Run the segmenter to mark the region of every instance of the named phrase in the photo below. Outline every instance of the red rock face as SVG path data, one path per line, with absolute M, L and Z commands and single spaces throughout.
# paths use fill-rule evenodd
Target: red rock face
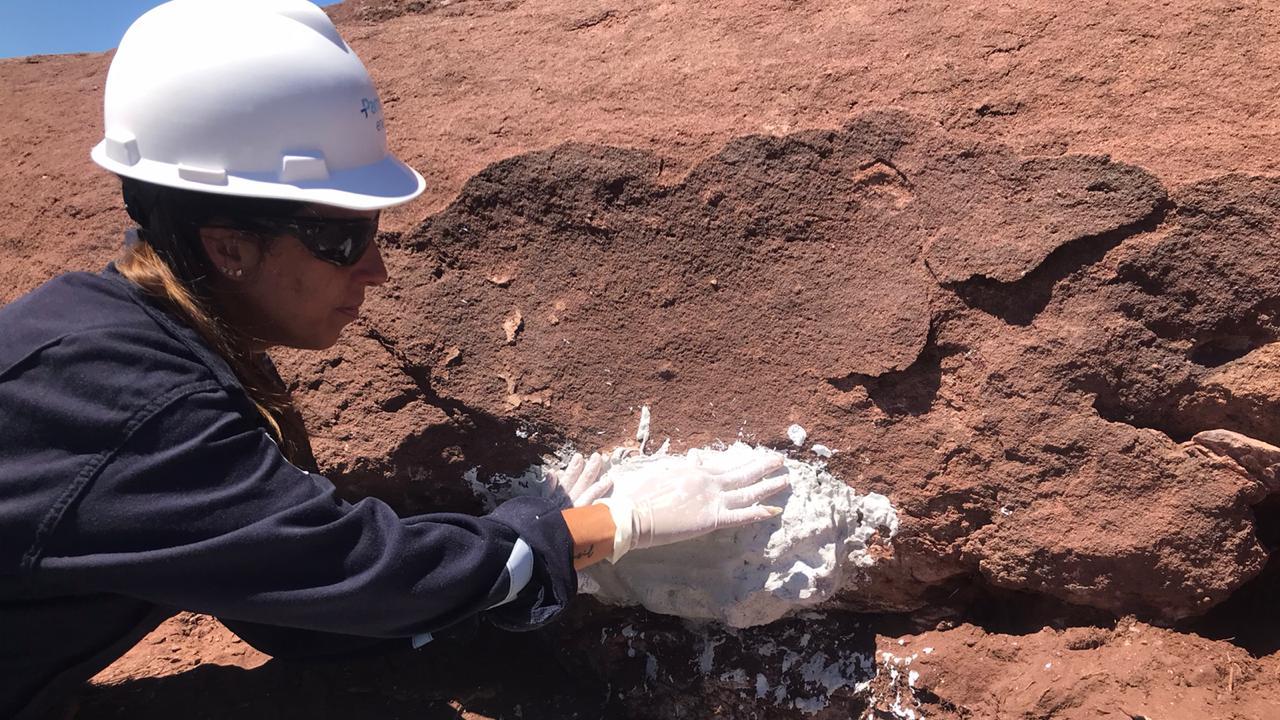
M 514 472 L 567 440 L 584 449 L 626 441 L 641 403 L 654 408 L 653 437 L 685 447 L 739 436 L 784 448 L 790 422 L 837 451 L 830 469 L 859 490 L 888 494 L 903 521 L 894 551 L 822 613 L 741 634 L 585 603 L 542 641 L 491 640 L 431 658 L 244 670 L 190 669 L 205 662 L 250 669 L 263 662 L 205 619 L 171 622 L 105 675 L 84 716 L 172 717 L 196 698 L 215 714 L 387 716 L 430 709 L 493 717 L 639 716 L 808 717 L 893 713 L 898 697 L 926 717 L 1275 717 L 1275 616 L 1276 476 L 1267 445 L 1279 445 L 1280 196 L 1271 107 L 1280 85 L 1271 39 L 1280 23 L 1269 9 L 1228 3 L 1126 3 L 1098 9 L 919 2 L 717 3 L 573 7 L 554 2 L 345 2 L 332 11 L 381 86 L 394 144 L 432 183 L 426 201 L 387 214 L 384 249 L 393 280 L 371 299 L 366 317 L 328 353 L 281 352 L 326 470 L 350 496 L 379 495 L 406 512 L 475 508 L 463 471 Z M 0 86 L 14 94 L 0 143 L 12 162 L 1 178 L 0 249 L 8 301 L 61 270 L 96 268 L 113 256 L 125 220 L 114 184 L 91 166 L 107 55 L 0 61 Z M 928 644 L 917 686 L 881 656 L 905 657 Z M 1128 614 L 1175 629 L 1116 622 Z
M 870 693 L 875 711 L 891 713 L 894 704 L 926 718 L 999 717 L 1035 716 L 1061 718 L 1099 717 L 1101 708 L 1115 708 L 1111 715 L 1189 720 L 1204 716 L 1227 718 L 1265 718 L 1280 713 L 1280 702 L 1261 689 L 1276 670 L 1270 662 L 1260 662 L 1241 650 L 1223 650 L 1206 640 L 1127 620 L 1110 629 L 1083 627 L 1015 635 L 989 635 L 970 625 L 897 639 L 877 638 L 877 659 L 882 668 L 896 668 L 896 675 L 882 671 Z M 1176 659 L 1200 656 L 1201 663 L 1184 663 Z M 953 672 L 961 659 L 965 670 Z M 955 698 L 982 698 L 955 703 Z
M 365 331 L 391 347 L 409 375 L 431 380 L 403 411 L 441 406 L 589 448 L 624 440 L 639 404 L 654 407 L 654 433 L 688 446 L 738 435 L 785 447 L 785 425 L 800 421 L 815 439 L 839 450 L 830 467 L 857 488 L 889 494 L 903 522 L 894 551 L 837 604 L 845 610 L 946 612 L 943 595 L 971 603 L 974 586 L 1046 597 L 1074 606 L 1168 621 L 1204 614 L 1262 570 L 1268 554 L 1255 532 L 1253 508 L 1269 495 L 1265 475 L 1181 441 L 1219 425 L 1261 434 L 1270 414 L 1245 422 L 1263 401 L 1273 334 L 1266 309 L 1280 294 L 1265 261 L 1273 251 L 1262 181 L 1209 180 L 1168 197 L 1161 183 L 1141 169 L 1096 157 L 1024 158 L 998 143 L 964 142 L 901 113 L 872 113 L 836 131 L 737 139 L 671 186 L 651 182 L 662 161 L 644 153 L 580 144 L 511 158 L 474 177 L 451 206 L 398 241 L 399 274 Z M 410 468 L 383 468 L 449 480 L 451 458 L 415 451 Z M 527 456 L 533 446 L 510 432 L 477 458 Z M 650 652 L 658 666 L 679 675 L 679 651 L 659 643 Z M 766 662 L 752 668 L 770 688 L 789 682 Z M 509 338 L 502 323 L 515 312 L 523 319 L 518 338 Z M 1236 217 L 1255 212 L 1264 218 L 1231 232 Z M 1148 268 L 1182 291 L 1159 287 L 1138 268 Z M 391 437 L 394 455 L 420 441 Z M 1215 222 L 1200 206 L 1232 207 Z M 1238 360 L 1220 358 L 1218 347 L 1234 347 Z M 1212 389 L 1232 384 L 1246 400 Z
M 1116 389 L 1098 383 L 1125 370 L 1161 383 L 1166 375 L 1203 372 L 1186 349 L 1151 332 L 1135 315 L 1170 298 L 1136 289 L 1125 274 L 1137 259 L 1111 269 L 1107 260 L 1159 226 L 1171 227 L 1166 244 L 1204 230 L 1167 217 L 1165 189 L 1148 172 L 1099 158 L 1074 156 L 1030 161 L 995 143 L 961 143 L 906 114 L 863 115 L 840 131 L 737 139 L 673 186 L 651 182 L 662 161 L 648 154 L 601 147 L 567 146 L 505 160 L 474 178 L 451 206 L 401 239 L 402 268 L 365 330 L 393 345 L 411 376 L 431 377 L 431 391 L 510 425 L 529 425 L 587 448 L 621 439 L 641 403 L 654 407 L 656 435 L 694 444 L 745 435 L 778 444 L 788 423 L 800 422 L 838 452 L 831 467 L 861 491 L 885 492 L 899 506 L 904 528 L 895 557 L 872 572 L 892 578 L 860 590 L 854 603 L 869 609 L 914 610 L 940 585 L 975 573 L 1002 588 L 1049 594 L 1075 604 L 1170 619 L 1202 613 L 1259 571 L 1267 556 L 1251 533 L 1251 506 L 1264 496 L 1261 484 L 1181 451 L 1172 437 L 1121 422 L 1107 411 Z M 448 472 L 419 450 L 410 462 L 449 484 Z M 509 432 L 494 454 L 528 456 L 528 445 Z M 401 447 L 418 437 L 411 427 L 382 441 Z M 513 312 L 523 318 L 518 338 L 502 328 Z M 1191 257 L 1178 265 L 1192 278 L 1206 263 Z

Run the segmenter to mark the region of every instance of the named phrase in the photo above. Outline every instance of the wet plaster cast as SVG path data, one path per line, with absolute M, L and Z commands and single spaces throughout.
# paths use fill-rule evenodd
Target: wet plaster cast
M 684 617 L 715 620 L 737 628 L 770 623 L 797 609 L 813 606 L 830 597 L 839 588 L 855 585 L 859 570 L 874 563 L 871 546 L 888 543 L 897 530 L 897 514 L 886 496 L 873 493 L 860 495 L 826 471 L 824 465 L 786 458 L 785 465 L 792 487 L 769 501 L 785 508 L 780 517 L 748 526 L 723 530 L 697 539 L 663 547 L 631 552 L 616 565 L 605 563 L 586 569 L 584 589 L 606 602 L 642 606 L 654 612 Z M 691 456 L 661 452 L 650 455 L 625 457 L 611 464 L 607 472 L 618 489 L 688 466 Z M 714 469 L 735 467 L 775 451 L 738 442 L 726 448 L 693 450 L 705 467 Z
M 796 610 L 817 605 L 841 588 L 855 587 L 861 570 L 875 563 L 874 545 L 887 547 L 898 530 L 897 513 L 887 497 L 874 492 L 862 496 L 826 471 L 826 463 L 785 457 L 782 472 L 789 474 L 789 488 L 765 501 L 784 508 L 778 517 L 663 547 L 632 551 L 615 565 L 605 561 L 579 573 L 579 590 L 607 603 L 642 606 L 651 611 L 686 618 L 712 620 L 739 628 L 768 624 Z M 641 449 L 619 447 L 607 456 L 603 476 L 612 481 L 614 491 L 636 487 L 673 472 L 685 472 L 694 461 L 710 471 L 733 469 L 779 452 L 737 441 L 733 445 L 691 449 L 688 454 L 670 453 L 667 440 L 652 454 L 643 454 L 651 429 L 651 408 L 642 406 L 636 436 Z M 549 490 L 545 466 L 532 466 L 519 476 L 494 475 L 482 480 L 476 467 L 463 477 L 488 511 L 511 497 L 562 492 Z M 791 425 L 786 433 L 797 446 L 808 437 L 801 425 Z M 552 461 L 563 469 L 575 450 L 566 445 Z
M 604 562 L 579 573 L 580 591 L 612 604 L 643 606 L 650 611 L 687 618 L 712 620 L 742 628 L 770 623 L 795 610 L 820 604 L 838 589 L 856 586 L 860 570 L 874 564 L 873 546 L 888 546 L 898 527 L 897 513 L 887 497 L 876 493 L 860 495 L 826 471 L 824 463 L 784 459 L 791 487 L 766 502 L 784 507 L 781 516 L 743 527 L 727 529 L 670 546 L 632 551 L 616 565 Z M 687 467 L 695 454 L 706 469 L 734 468 L 776 451 L 739 442 L 727 447 L 693 449 L 689 455 L 668 453 L 668 442 L 650 455 L 614 451 L 609 457 L 605 471 L 618 489 Z M 534 465 L 518 477 L 495 475 L 483 480 L 475 468 L 463 477 L 488 511 L 511 497 L 548 494 L 544 467 Z M 562 468 L 574 451 L 566 446 L 559 454 Z

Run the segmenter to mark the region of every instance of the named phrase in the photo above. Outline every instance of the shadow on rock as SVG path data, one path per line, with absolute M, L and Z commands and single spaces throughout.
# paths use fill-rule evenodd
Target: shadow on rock
M 1128 238 L 1153 231 L 1161 225 L 1173 207 L 1171 202 L 1164 200 L 1155 205 L 1147 216 L 1135 222 L 1111 229 L 1097 235 L 1085 236 L 1057 247 L 1036 268 L 1017 280 L 1007 282 L 983 276 L 974 276 L 966 280 L 946 285 L 968 306 L 998 317 L 1012 326 L 1028 326 L 1045 308 L 1052 298 L 1054 289 L 1061 281 L 1092 266 Z
M 876 635 L 902 631 L 902 618 L 823 611 L 809 611 L 762 626 L 740 629 L 649 613 L 640 609 L 611 607 L 584 602 L 570 618 L 552 630 L 576 674 L 606 678 L 612 687 L 607 717 L 647 718 L 758 717 L 778 718 L 861 717 L 868 707 L 859 686 L 876 676 Z
M 563 443 L 563 435 L 554 428 L 520 417 L 500 416 L 457 399 L 441 396 L 433 387 L 430 367 L 407 357 L 394 342 L 374 328 L 367 328 L 368 336 L 380 343 L 416 387 L 406 402 L 421 402 L 440 410 L 445 420 L 422 426 L 402 438 L 397 446 L 384 456 L 333 475 L 335 482 L 350 496 L 372 495 L 384 500 L 401 513 L 456 512 L 479 514 L 486 510 L 464 478 L 465 473 L 474 469 L 481 483 L 496 475 L 520 476 L 530 465 L 540 464 Z
M 78 719 L 128 718 L 141 720 L 182 717 L 194 719 L 259 718 L 311 720 L 318 717 L 435 720 L 469 717 L 582 718 L 599 717 L 604 690 L 567 675 L 541 632 L 514 634 L 486 629 L 437 642 L 419 650 L 350 659 L 273 661 L 254 669 L 212 665 L 199 666 L 177 675 L 144 678 L 88 689 L 82 698 Z
M 925 347 L 914 362 L 904 370 L 887 372 L 876 376 L 853 374 L 843 378 L 828 379 L 830 385 L 841 392 L 846 393 L 860 387 L 864 389 L 870 401 L 890 418 L 899 418 L 905 415 L 918 416 L 929 413 L 941 385 L 942 370 L 941 365 L 943 358 L 951 352 L 938 347 L 935 335 L 931 330 Z
M 1273 495 L 1254 508 L 1258 537 L 1271 553 L 1270 561 L 1260 574 L 1245 584 L 1230 597 L 1203 617 L 1186 624 L 1182 629 L 1213 639 L 1226 640 L 1247 650 L 1257 658 L 1280 651 L 1280 615 L 1277 611 L 1276 599 L 1280 597 L 1280 557 L 1276 552 L 1280 547 L 1280 496 Z

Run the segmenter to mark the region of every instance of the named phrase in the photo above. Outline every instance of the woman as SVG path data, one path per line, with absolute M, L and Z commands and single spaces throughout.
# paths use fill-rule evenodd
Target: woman
M 179 609 L 213 614 L 251 643 L 276 656 L 337 652 L 380 642 L 404 646 L 476 614 L 513 631 L 537 627 L 563 611 L 576 589 L 575 567 L 771 516 L 779 510 L 757 504 L 786 486 L 775 459 L 721 474 L 700 471 L 662 479 L 629 496 L 608 496 L 599 458 L 575 459 L 560 480 L 568 501 L 520 497 L 482 518 L 444 513 L 402 518 L 374 498 L 346 504 L 315 468 L 303 425 L 265 351 L 274 346 L 327 349 L 358 314 L 367 290 L 388 278 L 374 238 L 380 209 L 413 199 L 423 188 L 422 176 L 387 154 L 380 104 L 364 68 L 321 11 L 305 0 L 175 0 L 140 17 L 120 43 L 105 89 L 105 138 L 92 152 L 94 160 L 120 177 L 127 211 L 136 224 L 120 260 L 98 274 L 72 273 L 54 279 L 0 311 L 0 661 L 0 716 L 36 717 Z

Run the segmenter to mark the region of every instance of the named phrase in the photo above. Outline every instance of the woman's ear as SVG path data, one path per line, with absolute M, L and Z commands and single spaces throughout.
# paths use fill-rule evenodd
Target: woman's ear
M 233 229 L 213 227 L 203 227 L 199 229 L 200 239 L 206 254 L 216 269 L 224 276 L 231 279 L 241 278 L 257 265 L 261 254 L 257 243 Z

